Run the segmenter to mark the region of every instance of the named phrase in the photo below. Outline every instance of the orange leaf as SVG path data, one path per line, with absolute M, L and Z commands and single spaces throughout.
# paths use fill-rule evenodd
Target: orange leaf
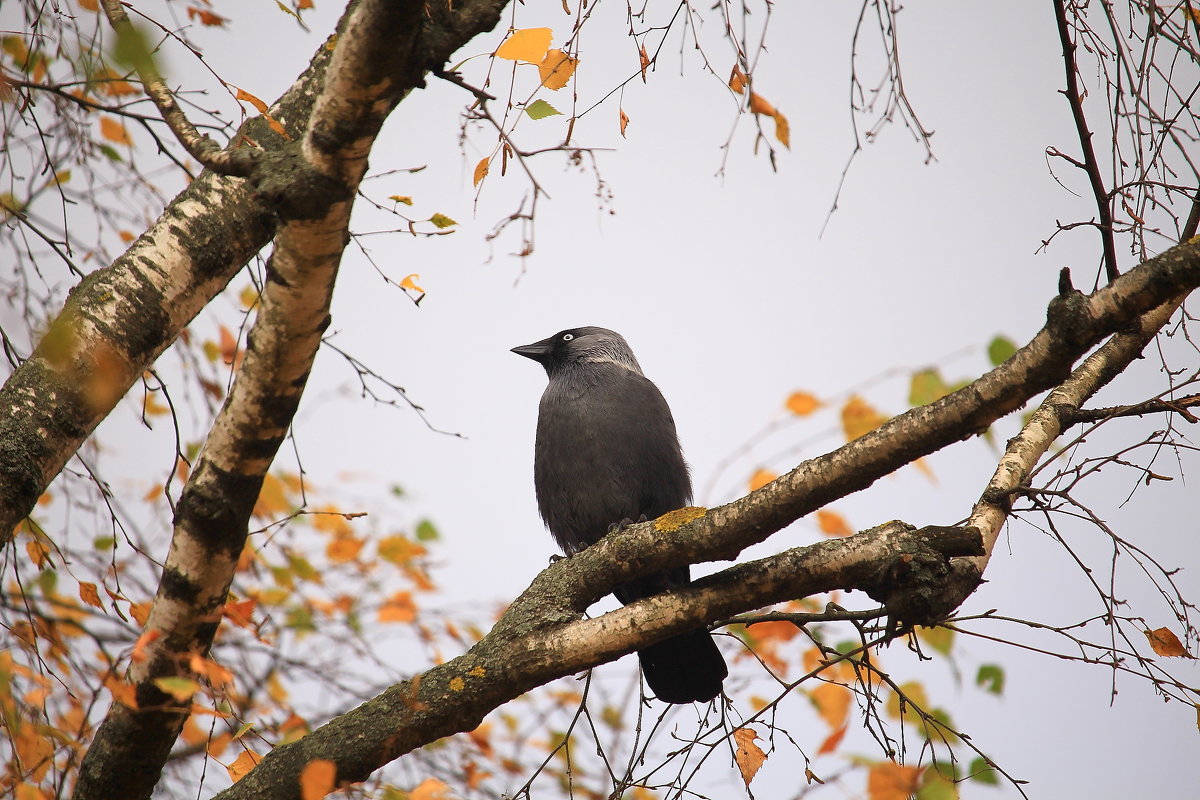
M 646 72 L 651 62 L 643 44 L 639 49 L 640 71 L 643 83 L 646 83 Z
M 833 729 L 841 728 L 846 724 L 851 703 L 852 697 L 849 689 L 839 684 L 833 683 L 823 683 L 811 692 L 810 695 L 822 719 Z
M 473 173 L 473 186 L 477 186 L 484 177 L 488 174 L 490 159 L 489 157 L 484 157 L 476 166 Z
M 773 105 L 759 94 L 751 92 L 750 96 L 749 109 L 752 113 L 774 116 L 777 112 Z
M 747 83 L 747 76 L 741 71 L 740 66 L 735 64 L 732 71 L 728 84 L 731 90 L 738 94 L 742 94 Z
M 136 642 L 131 655 L 131 660 L 136 663 L 144 662 L 147 659 L 146 648 L 152 643 L 162 636 L 162 630 L 144 630 Z
M 233 763 L 226 767 L 228 773 L 231 779 L 235 783 L 251 771 L 260 762 L 262 757 L 256 753 L 250 750 L 243 750 L 242 752 Z
M 915 767 L 896 764 L 892 762 L 883 762 L 872 767 L 868 775 L 867 791 L 869 800 L 906 800 L 917 790 L 922 769 Z
M 888 419 L 874 408 L 858 395 L 854 395 L 847 402 L 841 412 L 842 422 L 847 441 L 851 441 L 881 426 Z
M 776 110 L 773 115 L 775 122 L 775 134 L 777 139 L 785 148 L 790 149 L 790 126 L 786 117 L 780 112 Z
M 822 743 L 818 750 L 818 755 L 824 755 L 835 751 L 844 737 L 848 729 L 848 724 L 830 734 Z
M 134 710 L 138 709 L 135 687 L 127 683 L 114 675 L 110 675 L 104 679 L 103 684 L 111 693 L 114 701 L 126 706 Z
M 189 667 L 193 673 L 205 678 L 212 686 L 217 687 L 230 686 L 233 682 L 233 675 L 230 670 L 210 659 L 193 653 L 189 660 Z
M 753 742 L 759 736 L 753 729 L 745 728 L 738 728 L 733 731 L 733 737 L 737 745 L 735 760 L 738 766 L 745 784 L 748 786 L 766 759 L 766 754 Z
M 86 10 L 93 11 L 98 11 L 99 7 L 98 0 L 78 0 L 80 7 Z
M 341 537 L 333 540 L 327 545 L 326 554 L 332 563 L 346 563 L 354 560 L 362 549 L 364 545 L 363 540 L 352 537 Z
M 52 740 L 45 736 L 33 725 L 21 725 L 13 735 L 11 743 L 23 772 L 35 782 L 41 782 L 53 764 L 54 760 L 55 747 Z
M 223 26 L 227 19 L 207 10 L 194 6 L 188 6 L 187 13 L 189 19 L 198 19 L 202 25 L 209 26 Z
M 257 600 L 253 599 L 242 600 L 244 601 L 231 602 L 227 602 L 222 609 L 223 616 L 239 627 L 248 628 L 252 626 L 252 616 L 256 607 Z
M 749 627 L 749 631 L 755 642 L 762 642 L 771 640 L 782 641 L 788 641 L 798 634 L 799 628 L 794 624 L 787 621 L 780 620 L 756 623 Z
M 378 614 L 379 620 L 383 622 L 413 622 L 416 618 L 416 607 L 410 592 L 400 591 L 394 594 L 381 605 Z
M 100 120 L 100 132 L 103 137 L 117 144 L 131 146 L 133 143 L 124 125 L 111 117 L 103 116 Z
M 1187 651 L 1176 635 L 1169 628 L 1162 627 L 1152 631 L 1148 630 L 1144 632 L 1154 652 L 1159 655 L 1166 657 L 1176 657 L 1189 655 Z
M 223 362 L 227 365 L 233 364 L 238 349 L 236 340 L 230 330 L 224 325 L 219 325 L 220 352 Z
M 848 536 L 853 535 L 855 531 L 841 514 L 824 509 L 815 512 L 819 529 L 824 534 L 830 536 Z
M 424 289 L 414 281 L 420 277 L 420 275 L 415 273 L 405 276 L 400 282 L 401 289 L 402 288 L 422 293 L 424 293 Z
M 304 767 L 300 775 L 300 783 L 302 800 L 321 800 L 336 788 L 336 776 L 337 768 L 335 762 L 325 759 L 318 759 L 310 760 Z
M 240 88 L 238 88 L 235 95 L 235 100 L 248 102 L 256 108 L 261 114 L 266 114 L 268 107 L 266 103 L 257 97 L 247 92 Z
M 129 611 L 130 614 L 140 626 L 145 626 L 147 620 L 150 612 L 150 603 L 131 603 Z
M 514 30 L 509 38 L 505 40 L 495 52 L 496 57 L 535 64 L 540 64 L 546 56 L 552 37 L 552 30 L 548 28 L 531 28 L 527 29 Z
M 401 566 L 406 565 L 416 558 L 425 554 L 426 550 L 423 546 L 402 535 L 395 535 L 384 539 L 378 543 L 378 553 L 380 557 L 394 564 Z
M 449 800 L 450 794 L 450 787 L 445 783 L 435 778 L 427 778 L 409 793 L 409 800 Z
M 626 134 L 626 129 L 629 119 L 623 109 L 619 109 L 619 128 L 621 136 L 624 138 Z
M 749 486 L 750 491 L 754 491 L 766 485 L 779 477 L 776 473 L 766 469 L 760 468 L 750 477 Z
M 563 51 L 558 49 L 550 49 L 544 58 L 538 65 L 542 83 L 547 88 L 556 91 L 565 87 L 572 76 L 579 62 L 578 59 L 573 58 Z
M 801 391 L 791 393 L 785 402 L 785 406 L 789 411 L 798 416 L 804 416 L 813 413 L 821 404 L 819 400 L 813 395 L 809 393 Z

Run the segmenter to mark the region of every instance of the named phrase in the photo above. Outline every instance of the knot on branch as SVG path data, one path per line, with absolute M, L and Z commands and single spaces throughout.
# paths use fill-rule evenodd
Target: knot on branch
M 884 605 L 893 621 L 906 625 L 933 625 L 949 616 L 980 583 L 978 571 L 958 569 L 951 559 L 957 557 L 983 555 L 984 551 L 980 534 L 975 528 L 929 526 L 921 529 L 910 529 L 899 544 L 897 557 L 882 567 L 873 587 L 866 589 L 870 597 Z
M 1070 287 L 1069 277 L 1065 285 L 1060 281 L 1059 293 L 1049 302 L 1047 310 L 1047 326 L 1053 333 L 1056 340 L 1068 347 L 1075 347 L 1090 340 L 1092 333 L 1089 324 L 1091 320 L 1088 310 L 1088 299 L 1082 292 Z
M 326 216 L 334 203 L 352 201 L 353 193 L 345 183 L 314 168 L 303 155 L 299 144 L 295 143 L 279 150 L 265 151 L 251 180 L 257 197 L 271 206 L 282 221 L 315 220 Z

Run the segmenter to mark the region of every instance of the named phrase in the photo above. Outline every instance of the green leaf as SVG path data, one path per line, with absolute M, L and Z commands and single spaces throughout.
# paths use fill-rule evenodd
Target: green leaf
M 147 76 L 159 76 L 160 74 L 154 60 L 150 39 L 144 31 L 131 23 L 118 29 L 116 42 L 113 48 L 112 55 L 117 63 Z
M 154 679 L 153 683 L 161 690 L 181 702 L 189 700 L 201 687 L 195 680 L 178 676 L 168 676 Z
M 929 627 L 917 627 L 917 633 L 920 639 L 942 655 L 949 655 L 953 647 L 955 632 L 949 628 L 943 626 Z
M 312 565 L 308 560 L 300 556 L 292 555 L 288 557 L 288 563 L 295 575 L 303 580 L 310 580 L 321 584 L 321 578 L 320 574 Z
M 931 368 L 918 371 L 912 375 L 908 403 L 914 407 L 926 405 L 948 394 L 950 390 L 940 375 L 937 369 Z
M 102 154 L 110 160 L 117 162 L 123 162 L 123 159 L 119 153 L 112 147 L 106 144 L 100 144 L 99 148 Z
M 999 781 L 995 770 L 983 757 L 977 757 L 970 762 L 967 774 L 970 779 L 983 784 L 990 785 L 998 785 Z
M 440 539 L 440 533 L 434 524 L 429 519 L 423 519 L 416 525 L 415 535 L 418 541 L 434 541 Z
M 296 606 L 286 612 L 285 619 L 285 626 L 295 631 L 299 634 L 314 633 L 317 629 L 313 621 L 310 610 L 304 606 Z
M 1017 347 L 1011 340 L 1001 335 L 996 337 L 988 344 L 987 351 L 990 362 L 994 366 L 998 366 L 1016 353 Z
M 976 678 L 976 684 L 991 693 L 998 695 L 1002 694 L 1004 687 L 1005 678 L 1003 668 L 995 664 L 985 664 L 980 666 Z
M 430 217 L 429 222 L 439 229 L 442 229 L 459 224 L 455 220 L 441 213 L 435 213 Z
M 56 570 L 52 569 L 46 569 L 39 573 L 35 581 L 35 583 L 44 596 L 50 596 L 55 593 L 58 579 L 58 574 Z
M 101 551 L 105 551 L 110 550 L 114 547 L 116 542 L 115 537 L 109 536 L 101 536 L 95 538 L 93 542 L 94 549 Z
M 959 796 L 956 785 L 953 781 L 948 779 L 941 774 L 938 769 L 927 769 L 922 777 L 921 784 L 916 793 L 917 800 L 956 800 Z M 945 765 L 939 765 L 944 769 Z
M 535 120 L 539 120 L 550 116 L 562 114 L 560 112 L 544 100 L 538 99 L 526 107 L 525 110 L 529 117 Z

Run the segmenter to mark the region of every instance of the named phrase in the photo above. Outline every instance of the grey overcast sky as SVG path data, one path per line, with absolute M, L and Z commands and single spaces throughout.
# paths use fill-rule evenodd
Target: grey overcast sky
M 1075 148 L 1050 4 L 943 1 L 908 4 L 899 16 L 905 84 L 925 126 L 933 132 L 934 162 L 901 126 L 890 127 L 854 161 L 833 218 L 825 221 L 853 142 L 848 107 L 850 42 L 858 4 L 778 3 L 756 77 L 758 90 L 790 118 L 792 142 L 775 170 L 751 149 L 750 122 L 741 119 L 721 175 L 722 145 L 735 121 L 735 99 L 674 36 L 645 86 L 639 79 L 579 122 L 573 141 L 606 149 L 595 156 L 612 203 L 598 204 L 592 170 L 568 167 L 553 153 L 531 163 L 552 198 L 539 204 L 535 252 L 523 261 L 509 255 L 521 245 L 511 234 L 489 243 L 484 237 L 527 191 L 520 169 L 488 175 L 476 203 L 471 170 L 492 142 L 482 128 L 459 142 L 463 90 L 435 79 L 400 105 L 372 154 L 372 173 L 426 165 L 367 183 L 374 196 L 412 195 L 416 217 L 441 212 L 460 222 L 454 235 L 419 240 L 400 234 L 365 239 L 375 261 L 394 279 L 416 272 L 427 294 L 419 309 L 383 281 L 353 246 L 343 266 L 330 329 L 340 346 L 405 386 L 433 424 L 465 438 L 432 433 L 414 413 L 356 402 L 356 383 L 336 355 L 322 354 L 294 430 L 313 484 L 366 493 L 397 482 L 443 532 L 437 581 L 457 604 L 488 607 L 514 595 L 545 565 L 554 548 L 537 517 L 532 488 L 532 441 L 543 372 L 507 350 L 567 327 L 596 323 L 623 333 L 672 406 L 698 491 L 697 502 L 709 506 L 739 496 L 755 467 L 784 468 L 839 444 L 836 411 L 790 425 L 717 475 L 726 458 L 780 413 L 788 393 L 800 389 L 831 399 L 858 387 L 882 411 L 903 411 L 908 384 L 885 373 L 936 364 L 950 380 L 986 370 L 985 344 L 999 333 L 1021 342 L 1039 328 L 1062 266 L 1072 266 L 1079 287 L 1090 287 L 1098 260 L 1095 236 L 1088 228 L 1060 236 L 1046 252 L 1036 252 L 1058 221 L 1092 216 L 1077 175 L 1050 175 L 1045 147 Z M 926 682 L 931 697 L 1035 798 L 1192 797 L 1200 781 L 1195 710 L 1160 700 L 1145 682 L 1112 673 L 973 639 L 961 643 L 961 686 L 947 668 L 909 665 L 899 644 L 882 654 L 899 674 Z M 299 72 L 340 11 L 340 3 L 318 0 L 306 35 L 268 0 L 214 8 L 233 17 L 229 29 L 195 32 L 215 73 L 266 100 L 277 96 Z M 1103 610 L 1064 550 L 1041 530 L 1015 522 L 1002 542 L 985 585 L 963 608 L 1063 624 Z M 897 517 L 916 524 L 952 523 L 966 516 L 994 467 L 995 451 L 976 439 L 929 458 L 934 482 L 910 468 L 834 506 L 860 529 Z M 1117 529 L 1173 567 L 1188 597 L 1199 596 L 1196 498 L 1184 479 L 1139 490 L 1134 472 L 1106 475 L 1086 496 Z M 586 103 L 636 67 L 636 52 L 620 35 L 625 6 L 600 3 L 596 31 L 583 38 L 578 79 Z M 1159 390 L 1158 361 L 1150 357 L 1101 396 L 1101 402 L 1135 401 Z M 798 788 L 796 763 L 770 760 L 754 786 L 760 800 L 792 797 Z M 520 7 L 518 27 L 552 26 L 557 47 L 570 25 L 557 2 Z M 1151 586 L 1128 572 L 1130 613 L 1169 624 Z M 970 688 L 976 666 L 1003 663 L 1009 683 L 1000 699 Z M 1064 529 L 1078 551 L 1104 565 L 1104 542 L 1083 525 Z M 564 116 L 520 126 L 530 147 L 554 143 Z M 772 550 L 816 540 L 820 534 L 804 519 L 769 542 Z M 151 435 L 132 430 L 130 413 L 106 423 L 136 452 Z M 1015 788 L 967 785 L 965 798 L 1018 798 Z M 387 216 L 361 209 L 356 231 L 394 226 Z M 491 51 L 503 38 L 501 30 L 470 44 L 461 57 Z M 733 63 L 710 30 L 715 70 L 723 77 Z M 630 119 L 626 140 L 617 135 L 618 102 Z M 1106 442 L 1140 441 L 1130 429 L 1117 428 Z M 565 111 L 571 102 L 568 88 L 549 99 Z M 1016 432 L 1015 421 L 998 425 L 998 443 Z M 481 59 L 464 67 L 468 79 L 478 79 Z M 1197 366 L 1180 348 L 1177 366 Z M 185 85 L 195 67 L 171 76 Z

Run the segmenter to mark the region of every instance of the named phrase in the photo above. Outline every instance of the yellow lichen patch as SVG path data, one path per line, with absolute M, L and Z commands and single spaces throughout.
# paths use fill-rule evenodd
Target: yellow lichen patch
M 666 513 L 655 520 L 654 525 L 655 529 L 662 532 L 672 532 L 701 517 L 707 513 L 707 509 L 703 507 L 689 506 Z
M 476 666 L 470 670 L 468 674 L 473 677 L 478 677 L 483 678 L 486 674 L 486 669 L 481 666 Z
M 457 692 L 462 691 L 465 687 L 465 681 L 460 677 L 457 676 L 450 679 L 449 683 L 449 687 L 452 691 Z

